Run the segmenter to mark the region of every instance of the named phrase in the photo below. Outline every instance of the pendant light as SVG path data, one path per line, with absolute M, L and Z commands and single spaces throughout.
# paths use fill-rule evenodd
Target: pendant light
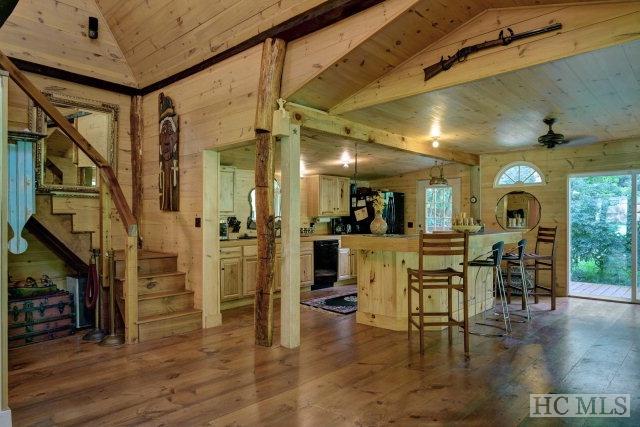
M 438 165 L 437 162 L 436 163 L 431 169 L 431 176 L 429 181 L 429 185 L 432 186 L 448 186 L 448 182 L 445 177 L 444 179 L 443 172 L 443 164 Z M 438 170 L 439 168 L 439 176 L 435 176 L 432 171 L 437 168 Z

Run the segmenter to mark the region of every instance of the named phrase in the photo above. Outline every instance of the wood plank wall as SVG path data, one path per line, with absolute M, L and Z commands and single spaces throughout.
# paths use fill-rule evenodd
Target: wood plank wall
M 417 181 L 431 178 L 431 171 L 428 169 L 392 177 L 369 181 L 372 188 L 386 189 L 405 193 L 405 233 L 410 234 L 419 232 L 416 225 L 416 213 Z M 445 178 L 460 178 L 461 182 L 460 207 L 462 212 L 470 213 L 470 206 L 469 202 L 470 194 L 470 177 L 469 166 L 453 163 L 444 165 L 443 172 Z M 414 223 L 414 228 L 407 227 L 409 222 Z
M 232 146 L 254 139 L 253 121 L 255 117 L 257 88 L 262 46 L 259 45 L 188 78 L 164 88 L 163 92 L 173 99 L 179 119 L 180 133 L 180 212 L 160 212 L 158 198 L 158 91 L 145 96 L 143 100 L 144 131 L 143 148 L 143 236 L 146 248 L 157 250 L 178 253 L 179 270 L 187 272 L 187 287 L 195 292 L 196 305 L 201 308 L 202 294 L 202 228 L 195 228 L 195 217 L 201 217 L 203 208 L 202 189 L 202 150 L 217 147 Z
M 40 89 L 63 94 L 67 96 L 93 100 L 114 104 L 119 107 L 118 130 L 118 163 L 116 172 L 127 201 L 131 204 L 131 186 L 130 125 L 129 121 L 130 105 L 130 100 L 129 96 L 56 79 L 41 76 L 36 74 L 26 73 L 27 77 Z M 9 129 L 25 129 L 27 125 L 27 114 L 28 98 L 14 82 L 10 81 L 9 88 Z M 115 249 L 120 249 L 124 247 L 124 230 L 114 209 L 113 222 L 112 226 L 113 232 L 113 244 Z
M 485 223 L 489 228 L 499 228 L 495 218 L 495 207 L 500 197 L 512 190 L 525 190 L 537 197 L 542 206 L 541 225 L 548 226 L 558 226 L 557 261 L 559 295 L 567 295 L 567 184 L 569 174 L 640 169 L 640 138 L 596 144 L 582 147 L 564 147 L 551 150 L 542 149 L 481 156 L 481 192 L 482 216 Z M 493 183 L 496 175 L 503 166 L 516 161 L 528 161 L 539 167 L 545 175 L 546 185 L 525 188 L 503 189 L 493 188 Z M 535 241 L 535 230 L 526 236 L 532 246 Z

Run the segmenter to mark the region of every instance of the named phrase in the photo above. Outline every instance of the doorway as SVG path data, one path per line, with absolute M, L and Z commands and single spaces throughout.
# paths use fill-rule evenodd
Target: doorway
M 569 235 L 569 295 L 574 296 L 628 302 L 638 302 L 638 238 L 639 202 L 638 192 L 640 176 L 637 172 L 612 172 L 600 174 L 576 175 L 569 177 L 568 211 Z

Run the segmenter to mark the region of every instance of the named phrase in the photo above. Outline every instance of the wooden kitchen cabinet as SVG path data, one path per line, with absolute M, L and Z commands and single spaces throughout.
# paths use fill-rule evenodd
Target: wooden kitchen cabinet
M 339 248 L 338 267 L 338 281 L 342 280 L 351 279 L 351 273 L 350 260 L 351 262 L 350 254 L 350 250 L 347 248 Z
M 257 257 L 244 257 L 242 263 L 243 267 L 242 284 L 242 296 L 253 295 L 255 292 L 256 283 L 257 279 Z
M 231 215 L 235 213 L 234 199 L 235 197 L 235 168 L 226 166 L 221 166 L 219 174 L 219 189 L 220 187 L 219 196 L 219 213 L 227 215 Z
M 239 258 L 230 258 L 226 259 L 221 259 L 220 263 L 221 267 L 220 272 L 220 284 L 221 300 L 223 301 L 238 298 L 242 296 L 243 291 L 242 287 L 243 283 L 242 270 L 242 260 Z
M 350 178 L 346 177 L 316 175 L 305 178 L 308 201 L 307 206 L 307 215 L 312 217 L 315 216 L 346 216 L 350 215 Z
M 313 253 L 312 252 L 308 253 L 301 253 L 300 262 L 300 282 L 301 287 L 311 286 L 313 284 L 314 276 L 314 270 Z

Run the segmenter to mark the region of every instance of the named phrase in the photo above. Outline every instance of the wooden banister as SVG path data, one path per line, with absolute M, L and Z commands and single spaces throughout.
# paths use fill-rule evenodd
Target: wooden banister
M 10 78 L 42 109 L 71 140 L 75 144 L 81 149 L 100 170 L 103 180 L 107 184 L 115 207 L 126 229 L 129 236 L 137 236 L 137 223 L 132 211 L 125 198 L 114 171 L 109 163 L 77 130 L 42 93 L 13 63 L 4 53 L 0 52 L 0 66 L 9 73 Z

